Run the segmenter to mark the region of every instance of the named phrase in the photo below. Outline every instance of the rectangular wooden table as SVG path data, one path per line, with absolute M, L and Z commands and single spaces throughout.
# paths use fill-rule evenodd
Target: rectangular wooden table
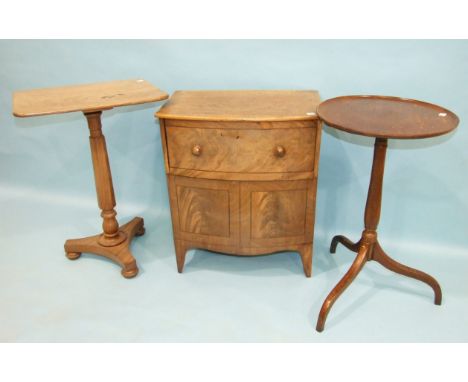
M 142 79 L 115 81 L 72 86 L 38 89 L 15 92 L 13 96 L 13 114 L 18 117 L 28 117 L 66 113 L 79 111 L 83 112 L 87 120 L 90 133 L 90 143 L 98 202 L 103 220 L 103 233 L 98 235 L 79 239 L 67 240 L 65 244 L 65 251 L 68 258 L 72 260 L 79 258 L 82 252 L 91 253 L 109 258 L 121 265 L 123 277 L 130 278 L 136 276 L 138 268 L 129 247 L 133 237 L 144 234 L 144 222 L 142 218 L 136 217 L 126 224 L 120 227 L 116 218 L 114 190 L 105 139 L 102 133 L 101 117 L 102 111 L 116 107 L 140 104 L 160 101 L 168 98 L 168 94 L 155 87 L 150 83 Z

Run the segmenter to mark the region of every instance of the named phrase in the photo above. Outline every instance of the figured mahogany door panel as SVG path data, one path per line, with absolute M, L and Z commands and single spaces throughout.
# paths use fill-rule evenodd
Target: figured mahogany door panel
M 295 181 L 253 182 L 241 182 L 241 241 L 243 247 L 268 247 L 295 244 L 310 243 L 313 239 L 314 209 L 314 180 L 301 180 Z
M 250 195 L 251 199 L 251 211 L 253 211 L 251 218 L 251 239 L 276 238 L 287 236 L 300 236 L 305 234 L 305 208 L 307 204 L 307 189 L 300 190 L 262 191 L 252 191 Z
M 175 239 L 194 241 L 201 243 L 206 243 L 226 245 L 237 245 L 239 238 L 239 184 L 236 182 L 190 178 L 168 175 L 168 181 Z
M 277 129 L 228 129 L 204 128 L 166 127 L 169 167 L 176 169 L 187 169 L 212 172 L 257 173 L 314 172 L 316 136 L 317 132 L 316 123 L 310 122 L 313 127 L 305 128 Z

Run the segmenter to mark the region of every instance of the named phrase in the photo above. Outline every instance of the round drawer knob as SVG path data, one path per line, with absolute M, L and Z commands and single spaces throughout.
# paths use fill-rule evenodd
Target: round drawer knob
M 286 152 L 285 148 L 283 146 L 279 145 L 274 149 L 274 152 L 275 156 L 280 158 L 285 156 Z
M 192 148 L 192 154 L 195 156 L 200 156 L 202 152 L 202 147 L 199 145 L 194 145 Z

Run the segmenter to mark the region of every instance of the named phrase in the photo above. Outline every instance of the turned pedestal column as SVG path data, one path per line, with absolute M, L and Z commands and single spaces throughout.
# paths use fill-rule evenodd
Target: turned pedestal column
M 67 257 L 71 260 L 79 258 L 82 252 L 87 252 L 106 257 L 111 259 L 121 265 L 122 269 L 122 275 L 127 278 L 135 277 L 139 271 L 135 260 L 131 253 L 129 246 L 133 237 L 143 235 L 145 231 L 144 226 L 144 222 L 142 218 L 136 217 L 120 228 L 116 216 L 117 214 L 115 210 L 116 205 L 112 179 L 105 138 L 102 133 L 101 118 L 102 111 L 85 112 L 90 133 L 90 143 L 98 205 L 101 211 L 103 233 L 99 235 L 78 239 L 67 240 L 64 246 Z
M 138 274 L 138 267 L 129 247 L 133 237 L 143 235 L 145 231 L 144 222 L 141 217 L 136 217 L 120 227 L 116 217 L 116 204 L 105 138 L 102 132 L 101 118 L 102 112 L 119 106 L 133 105 L 164 100 L 169 96 L 144 80 L 125 80 L 100 83 L 16 92 L 13 98 L 13 114 L 18 117 L 26 117 L 64 113 L 78 111 L 83 112 L 87 120 L 90 136 L 90 144 L 96 189 L 98 204 L 101 211 L 103 233 L 97 235 L 78 239 L 67 240 L 64 245 L 67 258 L 73 260 L 78 259 L 83 252 L 90 253 L 106 257 L 118 263 L 122 268 L 122 275 L 128 279 Z

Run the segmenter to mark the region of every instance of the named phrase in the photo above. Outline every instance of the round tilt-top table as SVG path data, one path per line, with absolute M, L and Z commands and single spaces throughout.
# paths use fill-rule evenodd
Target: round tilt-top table
M 420 101 L 395 97 L 381 96 L 344 96 L 327 100 L 321 103 L 317 110 L 318 117 L 331 127 L 351 133 L 375 138 L 373 162 L 364 218 L 365 227 L 359 240 L 356 243 L 341 235 L 333 237 L 330 247 L 330 252 L 335 253 L 338 242 L 357 254 L 356 258 L 348 271 L 328 295 L 323 304 L 319 315 L 316 328 L 319 332 L 323 331 L 327 316 L 332 306 L 343 292 L 352 282 L 363 267 L 366 261 L 375 260 L 386 268 L 395 272 L 421 281 L 431 286 L 435 294 L 435 304 L 441 305 L 442 295 L 440 286 L 434 278 L 427 274 L 399 263 L 388 256 L 381 247 L 377 238 L 377 228 L 380 216 L 383 179 L 385 159 L 388 139 L 415 139 L 433 137 L 448 133 L 456 128 L 459 122 L 458 117 L 450 111 L 439 106 Z

